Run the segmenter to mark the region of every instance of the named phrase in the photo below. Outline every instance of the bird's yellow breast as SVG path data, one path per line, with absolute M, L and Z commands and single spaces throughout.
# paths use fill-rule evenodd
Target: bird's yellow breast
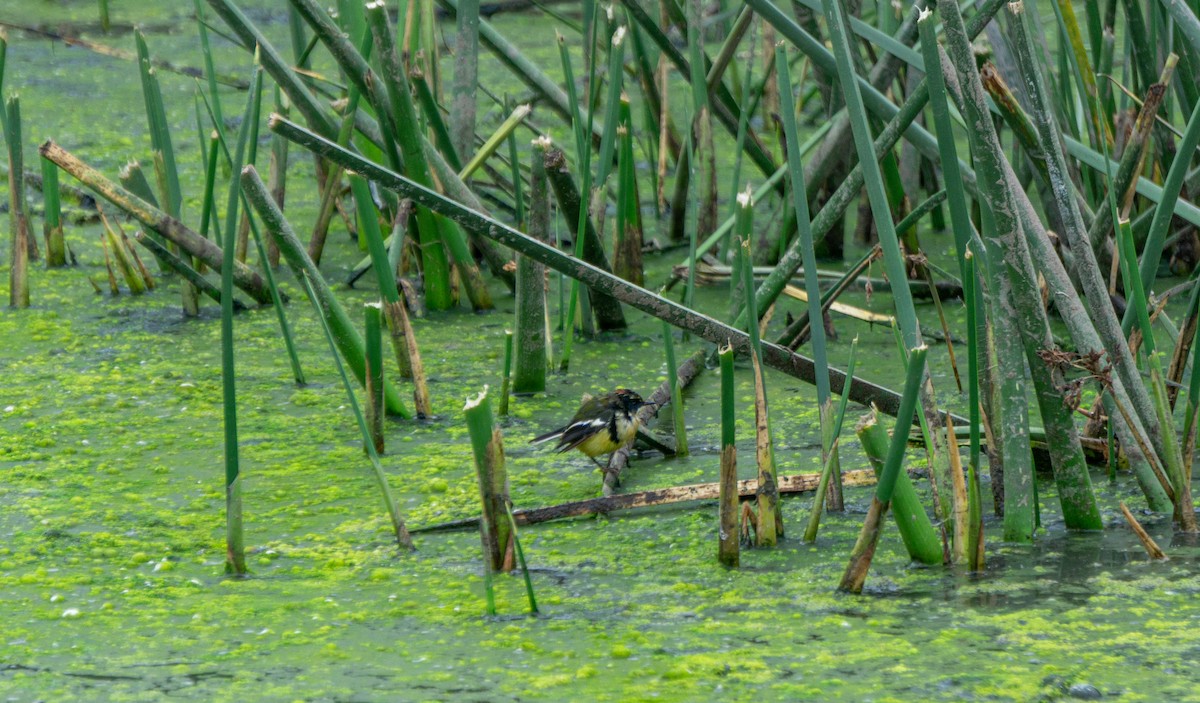
M 638 424 L 636 420 L 631 421 L 618 417 L 617 422 L 618 441 L 614 442 L 607 427 L 589 437 L 576 447 L 580 451 L 590 457 L 613 452 L 630 443 L 636 435 Z

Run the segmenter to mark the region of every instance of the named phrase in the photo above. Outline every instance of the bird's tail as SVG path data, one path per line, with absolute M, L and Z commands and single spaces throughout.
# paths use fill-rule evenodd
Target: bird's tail
M 560 438 L 566 428 L 559 428 L 550 432 L 537 436 L 530 441 L 531 444 L 539 444 Z

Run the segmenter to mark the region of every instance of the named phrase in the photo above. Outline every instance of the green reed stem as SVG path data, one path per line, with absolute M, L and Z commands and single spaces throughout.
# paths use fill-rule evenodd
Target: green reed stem
M 233 275 L 235 259 L 234 233 L 237 229 L 241 181 L 233 177 L 228 188 L 225 231 L 229 236 L 223 249 L 221 296 L 221 329 L 225 454 L 226 520 L 226 572 L 242 575 L 247 572 L 245 557 L 242 517 L 242 487 L 240 473 L 237 418 L 236 383 L 233 330 Z M 240 172 L 249 132 L 249 120 L 254 110 L 257 97 L 253 90 L 248 93 L 243 119 L 243 127 L 239 132 L 232 160 L 234 172 Z M 259 61 L 253 64 L 251 85 L 261 85 Z
M 467 181 L 475 171 L 479 169 L 508 138 L 532 111 L 531 105 L 519 105 L 485 142 L 472 158 L 470 162 L 459 171 L 459 176 L 463 181 Z
M 368 442 L 373 446 L 376 453 L 382 454 L 385 450 L 384 421 L 385 412 L 384 405 L 384 378 L 382 356 L 382 306 L 378 303 L 366 303 L 363 308 L 364 319 L 366 368 L 366 422 L 369 433 Z M 364 452 L 369 453 L 365 442 Z

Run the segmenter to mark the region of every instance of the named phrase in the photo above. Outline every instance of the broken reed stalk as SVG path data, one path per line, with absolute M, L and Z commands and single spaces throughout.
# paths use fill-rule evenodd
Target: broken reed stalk
M 369 440 L 378 454 L 383 454 L 385 450 L 384 421 L 385 412 L 384 403 L 384 378 L 382 358 L 382 305 L 378 302 L 364 304 L 366 380 L 366 422 L 369 432 Z M 364 443 L 364 452 L 369 452 Z
M 125 241 L 123 236 L 113 227 L 112 227 L 102 211 L 100 215 L 107 245 L 113 256 L 113 262 L 116 268 L 121 274 L 131 295 L 136 296 L 142 295 L 149 287 L 148 283 Z
M 513 530 L 508 517 L 508 485 L 501 432 L 494 424 L 486 385 L 479 395 L 468 399 L 463 409 L 471 440 L 481 502 L 481 537 L 486 565 L 491 571 L 508 572 L 514 568 Z
M 617 136 L 619 141 L 618 160 L 617 214 L 614 235 L 614 273 L 637 285 L 644 285 L 644 271 L 642 255 L 643 241 L 643 232 L 640 201 L 636 173 L 636 161 L 634 151 L 634 139 L 631 113 L 628 96 L 622 95 L 620 109 L 620 123 Z
M 1141 543 L 1151 560 L 1158 561 L 1167 561 L 1168 557 L 1134 516 L 1122 500 L 1120 507 L 1122 513 L 1130 527 Z
M 897 478 L 890 506 L 902 540 L 911 559 L 917 562 L 929 565 L 943 564 L 944 556 L 943 543 L 938 531 L 931 522 L 912 481 L 907 473 L 900 473 Z M 873 408 L 861 417 L 856 428 L 856 433 L 873 470 L 878 478 L 886 462 L 889 445 L 888 433 L 880 422 L 877 410 Z
M 689 453 L 681 387 L 677 368 L 673 329 L 668 323 L 662 322 L 663 339 L 667 370 L 667 383 L 670 389 L 670 403 L 675 440 L 675 456 L 687 456 Z
M 846 569 L 838 588 L 843 591 L 857 594 L 861 592 L 877 546 L 882 520 L 894 495 L 907 443 L 907 433 L 903 431 L 913 420 L 923 375 L 927 348 L 923 345 L 910 350 L 907 362 L 906 381 L 900 409 L 897 418 L 897 430 L 893 434 L 870 507 Z
M 49 268 L 61 267 L 67 265 L 67 249 L 64 238 L 58 175 L 58 168 L 51 162 L 44 158 L 39 158 L 42 177 L 42 190 L 44 201 L 43 232 L 46 246 L 46 263 Z
M 718 560 L 726 566 L 735 567 L 740 565 L 740 545 L 738 525 L 737 452 L 735 441 L 735 424 L 733 349 L 730 344 L 719 348 L 718 353 L 720 366 L 721 430 L 722 434 L 718 506 Z
M 547 360 L 545 326 L 546 307 L 545 292 L 546 281 L 544 265 L 523 256 L 517 256 L 517 286 L 515 307 L 514 356 L 512 379 L 512 393 L 522 394 L 543 392 L 546 387 Z M 533 152 L 530 187 L 527 231 L 529 236 L 546 243 L 551 235 L 551 214 L 549 204 L 549 190 L 542 152 L 549 140 L 541 138 Z
M 359 156 L 316 134 L 274 114 L 269 121 L 270 128 L 327 159 L 364 175 L 383 186 L 428 207 L 435 209 L 471 231 L 541 262 L 547 266 L 639 310 L 719 345 L 731 341 L 739 355 L 749 353 L 749 337 L 747 333 L 701 314 L 625 281 L 609 273 L 531 238 L 508 225 L 480 213 Z M 875 403 L 882 412 L 891 415 L 899 409 L 900 394 L 861 379 L 853 379 L 848 391 L 842 390 L 846 379 L 843 372 L 830 368 L 831 391 L 839 393 L 849 392 L 851 400 L 864 404 Z M 762 342 L 763 362 L 768 366 L 810 383 L 815 379 L 812 361 L 781 346 Z
M 334 330 L 325 317 L 317 314 L 328 346 L 330 354 L 336 368 L 361 437 L 373 470 L 372 475 L 389 515 L 391 526 L 399 547 L 410 551 L 414 549 L 410 534 L 397 504 L 393 496 L 365 419 L 339 354 Z M 305 289 L 308 297 L 313 302 L 314 308 L 318 308 L 318 297 L 309 278 L 297 277 Z M 245 168 L 252 169 L 252 165 Z
M 219 304 L 221 300 L 220 288 L 205 277 L 178 255 L 168 249 L 165 245 L 142 230 L 136 230 L 132 237 L 151 252 L 159 262 L 178 273 L 194 285 L 200 291 Z M 235 298 L 234 307 L 236 311 L 244 310 L 245 306 Z
M 311 301 L 323 320 L 327 322 L 333 330 L 338 349 L 350 367 L 359 383 L 366 387 L 364 347 L 362 338 L 306 251 L 252 166 L 241 169 L 241 181 L 248 200 L 258 213 L 266 230 L 277 240 L 281 253 L 298 280 L 307 280 L 315 297 Z M 408 418 L 412 417 L 395 388 L 386 379 L 384 384 L 385 404 L 388 414 Z
M 783 536 L 782 512 L 776 482 L 777 473 L 774 457 L 765 380 L 763 369 L 761 344 L 753 296 L 748 295 L 746 303 L 749 321 L 750 354 L 755 390 L 756 461 L 758 469 L 759 490 L 757 503 L 758 513 L 757 542 L 759 546 L 774 546 L 778 538 Z M 741 237 L 739 245 L 742 249 L 743 275 L 747 292 L 753 288 L 750 240 Z M 739 201 L 739 205 L 746 211 L 752 207 L 752 203 Z
M 10 296 L 9 305 L 14 308 L 25 308 L 30 306 L 30 294 L 28 286 L 28 265 L 30 258 L 30 237 L 25 198 L 21 129 L 20 100 L 15 94 L 7 100 L 4 124 L 5 139 L 8 149 L 9 172 L 10 250 L 11 261 L 10 274 Z
M 458 173 L 458 177 L 465 182 L 484 164 L 532 112 L 532 107 L 526 103 L 516 107 L 509 116 L 484 143 L 471 159 Z
M 550 147 L 545 151 L 544 158 L 545 169 L 558 206 L 566 222 L 578 223 L 581 218 L 581 200 L 578 188 L 568 169 L 566 157 L 561 149 Z M 620 303 L 611 296 L 589 289 L 588 294 L 597 326 L 601 330 L 625 329 L 626 323 Z M 605 249 L 594 227 L 590 217 L 582 216 L 584 221 L 581 259 L 605 271 L 611 271 Z
M 157 232 L 169 241 L 177 244 L 184 253 L 195 257 L 214 270 L 222 269 L 223 249 L 185 226 L 179 221 L 109 180 L 52 141 L 41 144 L 40 153 L 99 195 L 149 228 Z M 235 262 L 233 271 L 234 283 L 259 304 L 271 303 L 271 295 L 263 278 L 255 271 L 240 262 Z

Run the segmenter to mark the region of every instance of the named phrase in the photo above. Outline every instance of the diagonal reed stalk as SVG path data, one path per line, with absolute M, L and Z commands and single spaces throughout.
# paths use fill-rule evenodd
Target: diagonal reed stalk
M 363 339 L 315 265 L 309 257 L 291 227 L 254 169 L 249 166 L 242 170 L 241 182 L 250 205 L 256 210 L 265 228 L 279 244 L 281 253 L 296 277 L 309 281 L 309 289 L 317 296 L 311 301 L 333 330 L 337 346 L 359 383 L 365 387 L 366 369 Z M 385 380 L 385 405 L 389 414 L 407 418 L 412 417 L 395 388 Z
M 415 549 L 401 512 L 394 498 L 365 418 L 360 408 L 348 376 L 338 352 L 335 331 L 325 316 L 321 314 L 318 295 L 314 290 L 312 281 L 304 277 L 298 277 L 318 314 L 331 356 L 337 369 L 352 412 L 354 416 L 373 470 L 372 474 L 389 515 L 391 526 L 399 547 L 410 551 Z M 261 182 L 251 166 L 247 166 L 242 172 L 243 186 L 250 192 L 251 188 L 247 174 L 251 174 L 256 181 Z
M 274 114 L 269 121 L 270 128 L 292 141 L 397 193 L 454 220 L 464 228 L 539 261 L 549 267 L 619 301 L 714 343 L 732 343 L 739 354 L 748 354 L 749 335 L 745 332 L 708 317 L 648 291 L 532 238 L 497 220 L 493 219 L 359 156 L 322 137 Z M 810 383 L 815 379 L 812 361 L 781 346 L 764 342 L 762 346 L 764 364 Z M 875 402 L 883 413 L 894 414 L 899 407 L 900 395 L 875 384 L 856 378 L 848 390 L 851 400 L 865 404 Z M 831 367 L 830 372 L 831 391 L 842 394 L 845 374 Z M 938 424 L 945 424 L 939 415 Z

